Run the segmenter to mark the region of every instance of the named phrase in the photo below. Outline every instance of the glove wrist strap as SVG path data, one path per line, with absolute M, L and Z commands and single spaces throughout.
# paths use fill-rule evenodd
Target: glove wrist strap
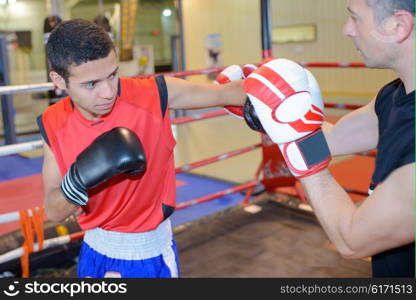
M 329 148 L 324 135 L 321 129 L 318 129 L 310 134 L 298 140 L 280 146 L 284 157 L 289 168 L 293 175 L 300 178 L 312 175 L 326 168 L 331 160 L 331 156 Z
M 61 183 L 61 190 L 66 199 L 72 204 L 79 206 L 87 205 L 88 200 L 88 195 L 85 188 L 84 188 L 79 180 L 78 172 L 77 172 L 76 168 L 74 163 L 69 170 L 65 175 Z

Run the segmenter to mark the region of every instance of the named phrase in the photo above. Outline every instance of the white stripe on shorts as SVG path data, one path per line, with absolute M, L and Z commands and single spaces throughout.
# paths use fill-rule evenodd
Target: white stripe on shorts
M 172 243 L 171 241 L 171 246 L 162 253 L 162 256 L 165 263 L 168 267 L 170 271 L 172 279 L 173 278 L 177 278 L 178 276 L 178 267 L 176 262 L 174 250 L 172 248 Z

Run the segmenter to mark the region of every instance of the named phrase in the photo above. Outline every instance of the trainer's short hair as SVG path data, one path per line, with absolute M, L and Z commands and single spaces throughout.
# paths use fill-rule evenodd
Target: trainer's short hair
M 367 5 L 371 7 L 375 10 L 375 18 L 376 22 L 380 24 L 382 22 L 388 17 L 393 15 L 396 11 L 400 10 L 404 10 L 409 12 L 414 15 L 415 11 L 414 9 L 415 5 L 415 0 L 366 0 Z
M 61 23 L 53 29 L 48 39 L 46 47 L 47 58 L 49 63 L 50 69 L 56 72 L 63 77 L 68 84 L 69 70 L 70 65 L 76 66 L 87 62 L 107 57 L 112 50 L 115 50 L 115 47 L 107 32 L 100 26 L 92 22 L 82 19 L 72 19 Z

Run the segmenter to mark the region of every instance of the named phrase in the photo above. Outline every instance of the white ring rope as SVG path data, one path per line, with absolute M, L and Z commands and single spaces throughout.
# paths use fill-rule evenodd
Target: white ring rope
M 0 95 L 8 95 L 21 93 L 30 92 L 36 92 L 54 90 L 54 86 L 53 83 L 44 83 L 42 84 L 36 84 L 22 85 L 18 85 L 0 86 Z
M 12 212 L 8 213 L 2 214 L 0 216 L 0 224 L 12 222 L 17 221 L 19 221 L 20 217 L 20 216 L 19 212 Z M 28 213 L 29 217 L 33 216 L 32 215 L 32 213 L 30 209 L 29 208 Z
M 0 147 L 0 156 L 4 156 L 8 155 L 15 154 L 26 151 L 29 151 L 37 149 L 42 148 L 43 144 L 42 140 L 37 140 L 39 141 L 28 142 L 3 146 Z
M 47 249 L 52 247 L 66 244 L 70 242 L 70 235 L 63 235 L 65 236 L 60 236 L 45 240 L 44 239 L 43 249 Z M 20 247 L 0 255 L 0 264 L 18 258 L 22 256 L 24 251 L 22 247 Z M 34 252 L 37 252 L 39 249 L 39 244 L 35 242 L 34 245 Z
M 0 95 L 8 95 L 29 92 L 36 92 L 54 90 L 54 85 L 50 82 L 46 83 L 24 85 L 18 85 L 0 86 Z M 299 62 L 304 67 L 332 68 L 364 68 L 367 66 L 363 63 L 359 62 Z M 150 76 L 162 75 L 169 76 L 181 77 L 193 75 L 197 75 L 213 73 L 221 71 L 224 68 L 210 68 L 212 69 L 194 70 L 179 72 L 172 72 L 162 73 L 150 74 Z

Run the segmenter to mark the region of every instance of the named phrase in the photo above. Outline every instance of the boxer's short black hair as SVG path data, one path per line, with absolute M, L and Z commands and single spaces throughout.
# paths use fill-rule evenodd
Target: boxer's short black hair
M 48 39 L 46 47 L 46 52 L 50 70 L 54 71 L 63 77 L 68 84 L 69 70 L 69 66 L 74 65 L 76 66 L 87 62 L 107 57 L 112 50 L 116 49 L 108 33 L 100 26 L 92 22 L 82 19 L 72 19 L 61 23 L 53 29 Z

